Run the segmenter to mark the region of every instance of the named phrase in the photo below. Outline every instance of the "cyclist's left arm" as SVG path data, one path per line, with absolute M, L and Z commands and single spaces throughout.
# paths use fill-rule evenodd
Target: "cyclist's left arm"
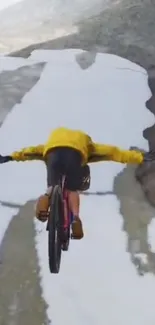
M 88 159 L 88 163 L 94 162 L 105 161 L 113 161 L 121 163 L 128 163 L 141 164 L 144 160 L 144 155 L 140 151 L 132 150 L 123 150 L 118 147 L 114 146 L 100 144 L 94 143 L 92 148 L 92 152 L 90 152 Z

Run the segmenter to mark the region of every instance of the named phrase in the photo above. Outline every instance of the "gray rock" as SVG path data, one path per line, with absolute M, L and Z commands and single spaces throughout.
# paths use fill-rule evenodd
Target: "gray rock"
M 16 104 L 21 102 L 23 98 L 26 94 L 28 92 L 34 87 L 39 80 L 42 72 L 45 65 L 45 63 L 36 63 L 38 64 L 33 64 L 30 66 L 24 66 L 12 71 L 2 71 L 0 74 L 0 126 L 4 122 L 5 118 L 7 115 L 12 109 Z
M 144 193 L 149 201 L 154 207 L 155 205 L 155 163 L 154 161 L 152 162 L 146 162 L 139 166 L 137 168 L 135 172 L 136 179 L 138 180 L 141 185 L 144 192 Z

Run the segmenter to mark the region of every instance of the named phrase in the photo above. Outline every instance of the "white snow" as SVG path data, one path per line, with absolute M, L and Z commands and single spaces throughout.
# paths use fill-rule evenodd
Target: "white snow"
M 66 50 L 64 51 L 35 51 L 28 60 L 19 61 L 20 65 L 46 61 L 46 65 L 39 81 L 23 99 L 22 103 L 16 105 L 6 119 L 0 131 L 0 153 L 6 154 L 25 146 L 44 143 L 51 129 L 61 125 L 76 128 L 81 128 L 90 134 L 95 141 L 116 145 L 127 149 L 131 146 L 137 146 L 144 149 L 148 148 L 146 140 L 142 136 L 142 131 L 153 123 L 153 115 L 145 108 L 145 102 L 150 96 L 150 91 L 147 84 L 147 74 L 144 69 L 124 59 L 109 54 L 98 54 L 95 59 L 95 63 L 85 70 L 80 68 L 77 58 L 80 54 L 88 56 L 80 50 Z M 119 324 L 154 325 L 155 321 L 154 309 L 155 291 L 155 284 L 150 274 L 141 279 L 137 274 L 126 252 L 126 237 L 122 229 L 122 217 L 119 212 L 119 203 L 114 195 L 94 198 L 81 197 L 81 215 L 84 222 L 85 238 L 79 242 L 72 242 L 68 253 L 63 254 L 60 274 L 56 276 L 49 274 L 47 255 L 47 234 L 45 230 L 45 226 L 35 221 L 37 231 L 36 242 L 41 269 L 43 294 L 49 306 L 48 315 L 55 325 L 67 324 L 84 325 Z M 44 165 L 40 162 L 28 162 L 24 163 L 10 163 L 0 166 L 0 196 L 2 200 L 23 204 L 28 200 L 36 197 L 46 189 L 46 171 Z M 112 191 L 114 178 L 124 167 L 123 165 L 109 162 L 97 164 L 91 168 L 92 180 L 91 190 Z M 12 65 L 12 71 L 18 64 L 18 59 L 4 58 L 5 65 Z M 8 225 L 8 219 L 4 225 L 4 217 L 0 222 L 0 227 L 2 222 L 5 229 Z M 2 216 L 5 208 L 0 207 Z M 0 235 L 2 240 L 4 232 Z
M 12 218 L 18 211 L 18 209 L 11 208 L 5 207 L 4 208 L 0 202 L 0 211 L 1 215 L 0 228 L 0 242 L 1 242 L 4 236 L 5 232 L 6 231 L 9 224 Z
M 149 240 L 152 251 L 155 253 L 155 220 L 154 218 L 149 226 L 149 230 L 148 228 L 149 234 Z
M 22 0 L 1 0 L 0 3 L 0 11 L 14 5 L 15 4 L 21 1 L 24 1 Z

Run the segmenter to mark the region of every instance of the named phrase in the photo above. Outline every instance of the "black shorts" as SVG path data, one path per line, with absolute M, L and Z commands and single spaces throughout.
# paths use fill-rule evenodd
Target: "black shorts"
M 59 181 L 62 175 L 65 175 L 66 177 L 65 185 L 67 189 L 73 191 L 80 190 L 82 186 L 83 176 L 85 176 L 86 172 L 86 166 L 82 168 L 82 157 L 80 153 L 74 149 L 66 147 L 60 147 L 52 150 L 47 154 L 47 180 L 48 186 L 55 186 Z M 88 173 L 89 168 L 87 165 L 87 175 Z M 90 175 L 90 170 L 89 173 Z

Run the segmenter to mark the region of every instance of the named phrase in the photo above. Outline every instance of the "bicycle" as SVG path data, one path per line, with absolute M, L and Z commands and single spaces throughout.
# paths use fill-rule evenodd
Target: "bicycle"
M 61 255 L 62 251 L 68 251 L 69 247 L 70 239 L 72 237 L 70 233 L 70 227 L 73 220 L 73 214 L 69 208 L 68 197 L 68 192 L 65 188 L 65 176 L 62 176 L 58 184 L 53 187 L 50 201 L 49 216 L 47 224 L 48 238 L 48 250 L 49 268 L 51 273 L 59 274 L 60 269 L 61 259 Z

